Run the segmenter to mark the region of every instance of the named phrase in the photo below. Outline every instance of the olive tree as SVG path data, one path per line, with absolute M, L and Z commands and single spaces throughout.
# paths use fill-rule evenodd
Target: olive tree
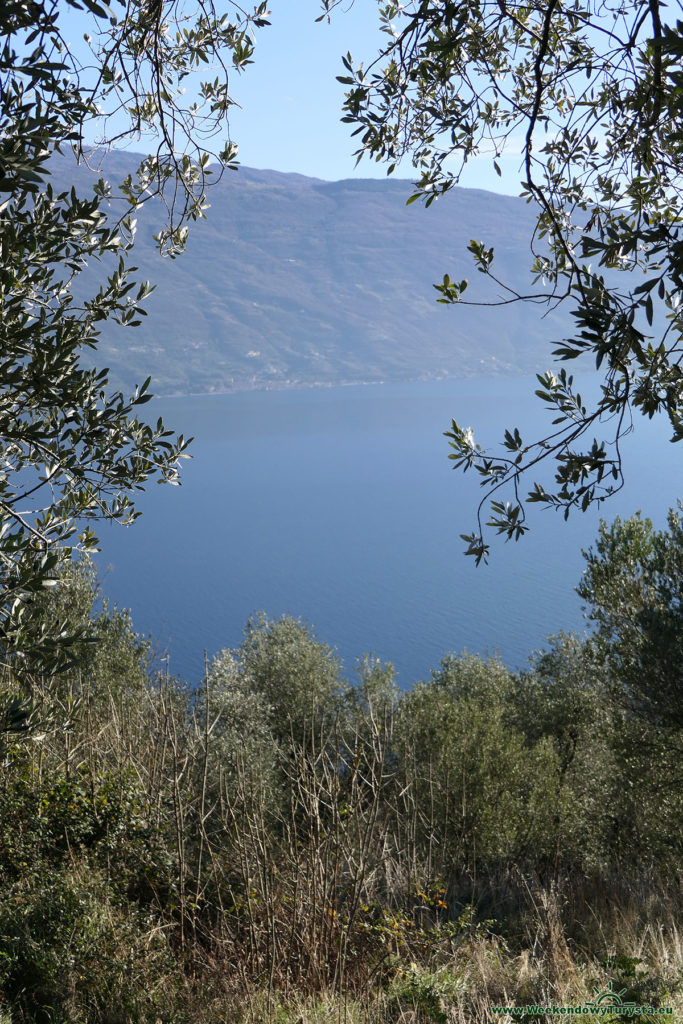
M 128 525 L 137 515 L 133 496 L 152 478 L 175 484 L 187 443 L 158 422 L 149 425 L 138 414 L 150 397 L 148 379 L 128 397 L 108 387 L 108 369 L 93 366 L 100 330 L 109 321 L 131 329 L 139 322 L 150 285 L 134 281 L 130 257 L 135 237 L 134 210 L 153 197 L 162 201 L 158 240 L 161 251 L 174 256 L 183 246 L 189 220 L 202 216 L 209 160 L 206 142 L 225 123 L 230 104 L 227 67 L 238 71 L 251 61 L 253 26 L 266 24 L 264 3 L 248 14 L 231 4 L 235 19 L 216 12 L 210 0 L 189 6 L 178 0 L 124 0 L 110 8 L 96 0 L 7 0 L 0 10 L 0 589 L 0 653 L 16 666 L 29 655 L 57 668 L 71 638 L 61 623 L 27 614 L 37 591 L 58 581 L 58 565 L 65 552 L 95 546 L 92 520 L 111 519 Z M 89 195 L 55 191 L 49 183 L 50 157 L 71 147 L 77 157 L 86 158 L 85 135 L 98 134 L 104 147 L 136 136 L 152 148 L 136 174 L 121 184 L 116 216 L 109 205 L 114 190 L 101 178 Z M 90 50 L 73 49 L 65 40 L 64 17 L 70 13 L 83 28 Z M 86 266 L 101 263 L 100 290 L 83 299 L 77 281 Z M 214 80 L 195 85 L 188 104 L 183 101 L 184 84 L 198 68 L 209 65 Z M 222 138 L 219 166 L 234 165 L 235 146 Z
M 600 663 L 620 704 L 632 714 L 660 730 L 670 731 L 683 729 L 683 526 L 680 511 L 670 510 L 666 530 L 655 529 L 651 521 L 638 515 L 622 521 L 618 516 L 612 524 L 602 522 L 595 546 L 584 552 L 586 567 L 577 593 L 586 602 L 588 617 L 596 626 L 593 642 Z
M 631 428 L 634 413 L 667 415 L 675 442 L 683 437 L 682 383 L 683 329 L 680 300 L 683 283 L 683 241 L 680 224 L 683 117 L 683 23 L 659 0 L 602 4 L 587 0 L 512 2 L 503 0 L 379 0 L 379 17 L 386 41 L 376 59 L 366 66 L 346 56 L 344 117 L 360 140 L 358 155 L 388 162 L 389 173 L 406 157 L 420 174 L 412 199 L 431 204 L 456 184 L 467 160 L 488 152 L 497 172 L 503 154 L 520 152 L 520 190 L 537 215 L 530 243 L 530 286 L 524 292 L 498 276 L 494 249 L 484 240 L 472 239 L 469 248 L 476 270 L 497 284 L 499 306 L 527 300 L 549 309 L 567 301 L 575 324 L 570 337 L 557 339 L 553 354 L 562 363 L 584 357 L 602 372 L 599 396 L 592 404 L 581 398 L 566 367 L 539 375 L 537 395 L 554 414 L 552 427 L 542 439 L 524 437 L 511 425 L 497 453 L 481 449 L 472 431 L 454 421 L 447 433 L 455 468 L 475 469 L 485 490 L 473 532 L 462 537 L 478 562 L 489 555 L 485 526 L 516 540 L 527 531 L 526 505 L 534 501 L 569 513 L 604 500 L 620 488 L 623 478 L 620 441 Z M 447 273 L 437 287 L 440 303 L 468 303 L 468 280 L 453 280 Z M 324 0 L 325 13 L 337 5 L 335 0 Z M 543 467 L 552 467 L 552 480 L 542 475 Z

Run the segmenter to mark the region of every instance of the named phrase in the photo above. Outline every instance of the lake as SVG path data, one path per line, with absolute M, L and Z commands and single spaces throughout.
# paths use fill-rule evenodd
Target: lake
M 459 534 L 473 530 L 480 491 L 475 478 L 452 470 L 444 434 L 452 417 L 473 428 L 479 444 L 495 443 L 505 428 L 547 432 L 552 417 L 533 396 L 534 380 L 499 378 L 245 393 L 158 400 L 145 407 L 151 420 L 162 414 L 167 426 L 194 436 L 193 459 L 184 463 L 182 488 L 152 485 L 138 502 L 144 514 L 132 527 L 101 526 L 99 566 L 106 596 L 131 611 L 136 631 L 151 635 L 159 653 L 169 651 L 171 671 L 195 683 L 201 676 L 204 656 L 239 644 L 246 620 L 258 609 L 273 617 L 289 614 L 306 619 L 319 638 L 338 650 L 351 677 L 356 659 L 367 652 L 395 664 L 401 685 L 425 678 L 448 651 L 499 655 L 510 667 L 520 667 L 551 633 L 586 628 L 575 590 L 584 564 L 580 551 L 594 540 L 600 517 L 628 516 L 640 509 L 660 526 L 679 495 L 680 450 L 669 443 L 666 422 L 640 423 L 623 445 L 628 482 L 623 491 L 600 509 L 570 516 L 568 523 L 552 511 L 532 509 L 530 534 L 516 544 L 493 540 L 490 564 L 477 567 L 465 556 Z M 595 388 L 597 378 L 586 378 L 586 389 Z

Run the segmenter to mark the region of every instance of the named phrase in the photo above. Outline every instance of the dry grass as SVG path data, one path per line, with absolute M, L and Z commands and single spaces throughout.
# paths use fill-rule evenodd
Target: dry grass
M 431 953 L 423 954 L 421 962 L 408 959 L 410 951 L 391 957 L 383 977 L 346 995 L 327 990 L 306 995 L 291 985 L 287 993 L 248 983 L 231 988 L 223 971 L 214 976 L 211 998 L 205 986 L 203 1008 L 187 1019 L 208 1024 L 379 1024 L 512 1024 L 513 1016 L 494 1013 L 494 1006 L 567 1005 L 584 1004 L 612 983 L 615 990 L 628 989 L 624 997 L 643 1005 L 670 1006 L 673 1010 L 664 1020 L 683 1020 L 683 937 L 673 917 L 666 921 L 641 923 L 627 908 L 614 907 L 613 929 L 602 928 L 605 944 L 588 954 L 564 935 L 557 891 L 535 893 L 540 912 L 534 928 L 529 920 L 529 932 L 536 936 L 533 944 L 514 949 L 501 937 L 490 933 L 465 936 L 449 953 L 436 931 Z

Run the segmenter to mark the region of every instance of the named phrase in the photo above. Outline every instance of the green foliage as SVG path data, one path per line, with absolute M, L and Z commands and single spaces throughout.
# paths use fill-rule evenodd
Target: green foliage
M 683 678 L 680 670 L 683 659 L 683 524 L 679 513 L 670 509 L 667 530 L 655 530 L 650 520 L 637 515 L 625 521 L 618 518 L 610 525 L 602 521 L 596 546 L 584 554 L 587 566 L 577 591 L 587 605 L 589 619 L 596 624 L 595 643 L 596 655 L 610 676 L 613 693 L 629 711 L 660 729 L 683 729 Z
M 619 793 L 615 746 L 615 716 L 587 646 L 574 636 L 561 635 L 551 639 L 549 649 L 531 659 L 531 670 L 522 674 L 517 683 L 512 700 L 512 715 L 530 743 L 548 743 L 555 754 L 555 784 L 549 788 L 545 827 L 554 838 L 548 852 L 550 863 L 559 862 L 586 871 L 601 871 L 614 855 L 613 825 Z
M 397 720 L 396 741 L 403 783 L 409 790 L 420 824 L 417 837 L 423 853 L 427 853 L 432 870 L 449 878 L 495 869 L 507 859 L 523 860 L 532 849 L 534 859 L 539 862 L 550 840 L 546 810 L 557 772 L 553 746 L 543 741 L 527 745 L 523 732 L 512 723 L 507 707 L 515 683 L 512 676 L 499 662 L 483 662 L 476 657 L 450 658 L 445 659 L 429 684 L 419 685 L 401 698 Z
M 131 907 L 123 907 L 99 872 L 84 867 L 70 868 L 65 865 L 56 869 L 38 867 L 19 881 L 4 886 L 0 898 L 0 988 L 6 1001 L 22 1015 L 16 1019 L 54 1024 L 85 1024 L 89 1021 L 132 1021 L 153 1023 L 164 1010 L 167 1001 L 163 986 L 178 979 L 179 972 L 163 935 Z
M 259 807 L 272 824 L 285 799 L 280 746 L 272 730 L 272 709 L 266 702 L 264 695 L 252 686 L 252 682 L 243 672 L 236 652 L 224 650 L 209 665 L 204 685 L 196 691 L 194 706 L 197 726 L 207 738 L 206 762 L 196 767 L 206 774 L 205 799 L 210 805 L 223 799 L 226 786 L 232 795 L 232 813 L 246 817 Z M 209 819 L 205 824 L 209 834 L 219 840 L 223 821 Z
M 108 217 L 111 187 L 101 178 L 88 198 L 77 195 L 75 188 L 58 193 L 45 181 L 50 155 L 72 147 L 83 157 L 82 139 L 86 123 L 115 119 L 117 141 L 144 130 L 157 130 L 161 140 L 156 151 L 121 188 L 129 212 L 154 195 L 167 196 L 168 222 L 159 235 L 159 246 L 173 255 L 183 247 L 186 221 L 202 215 L 209 157 L 198 143 L 204 129 L 218 127 L 228 110 L 227 80 L 202 87 L 201 100 L 188 109 L 180 107 L 181 83 L 199 64 L 229 51 L 236 71 L 248 63 L 253 49 L 247 26 L 265 24 L 265 6 L 232 22 L 202 2 L 189 14 L 182 4 L 159 3 L 151 14 L 140 0 L 119 3 L 123 17 L 92 0 L 84 3 L 94 32 L 94 64 L 84 68 L 61 34 L 62 7 L 39 0 L 12 0 L 0 10 L 0 190 L 4 193 L 0 209 L 0 542 L 0 649 L 17 670 L 26 659 L 62 670 L 75 637 L 44 618 L 37 633 L 27 608 L 44 587 L 54 584 L 61 548 L 87 550 L 97 543 L 89 521 L 102 518 L 130 524 L 137 514 L 132 496 L 152 477 L 175 484 L 187 441 L 165 429 L 161 419 L 152 427 L 138 417 L 139 408 L 150 400 L 149 378 L 129 397 L 108 387 L 108 369 L 93 369 L 89 360 L 105 322 L 131 327 L 139 324 L 150 285 L 134 283 L 129 259 L 136 229 L 132 216 Z M 81 299 L 77 280 L 87 265 L 105 266 L 97 294 Z M 194 145 L 194 159 L 180 152 L 180 136 Z M 234 162 L 234 146 L 224 147 L 224 163 Z M 174 19 L 178 33 L 170 33 L 166 18 Z M 65 0 L 64 7 L 83 8 L 73 0 Z M 205 103 L 209 123 L 200 113 Z
M 390 989 L 390 995 L 400 1006 L 406 1004 L 412 1006 L 416 1012 L 430 1020 L 444 1022 L 448 1020 L 448 1007 L 453 1004 L 454 998 L 462 988 L 462 979 L 455 977 L 445 968 L 430 971 L 419 968 L 417 964 L 412 963 L 406 968 L 400 967 Z
M 683 541 L 679 512 L 669 511 L 667 529 L 657 530 L 639 514 L 624 521 L 618 518 L 610 525 L 602 523 L 595 547 L 584 553 L 587 565 L 577 592 L 587 604 L 588 617 L 597 627 L 588 642 L 589 655 L 613 709 L 612 754 L 619 767 L 616 776 L 627 783 L 615 787 L 611 805 L 613 849 L 628 860 L 633 849 L 648 846 L 654 855 L 666 858 L 679 848 L 674 823 L 682 815 L 680 759 L 683 721 L 681 714 L 681 580 Z
M 583 400 L 566 369 L 540 374 L 537 394 L 554 417 L 552 429 L 542 439 L 523 438 L 517 429 L 506 430 L 500 454 L 489 454 L 454 420 L 448 432 L 455 468 L 475 469 L 486 492 L 478 508 L 477 529 L 462 537 L 478 563 L 489 555 L 485 526 L 510 539 L 525 535 L 526 503 L 539 502 L 568 514 L 604 500 L 620 488 L 623 478 L 619 439 L 631 429 L 631 412 L 667 415 L 675 442 L 683 438 L 680 297 L 683 269 L 679 219 L 681 191 L 681 56 L 683 52 L 683 24 L 658 0 L 645 0 L 608 9 L 578 1 L 565 5 L 549 0 L 528 5 L 483 0 L 448 3 L 418 0 L 403 4 L 381 1 L 378 12 L 386 44 L 367 67 L 346 56 L 340 81 L 347 87 L 344 118 L 361 142 L 356 155 L 388 162 L 390 172 L 407 156 L 420 175 L 413 198 L 430 205 L 457 183 L 464 164 L 475 155 L 489 151 L 495 171 L 506 152 L 519 156 L 522 195 L 535 206 L 536 224 L 530 239 L 532 286 L 521 290 L 500 278 L 493 248 L 473 238 L 468 247 L 476 268 L 498 287 L 494 306 L 527 301 L 551 308 L 566 300 L 570 305 L 576 331 L 553 350 L 561 362 L 586 357 L 602 372 L 600 395 L 591 405 Z M 466 292 L 468 281 L 446 275 L 437 288 L 440 303 L 484 305 Z M 535 477 L 539 467 L 550 463 L 555 473 L 551 483 Z M 532 485 L 525 497 L 520 488 L 531 477 Z M 325 12 L 337 5 L 331 0 L 322 0 Z
M 289 617 L 271 621 L 261 613 L 249 621 L 238 654 L 244 677 L 244 685 L 254 693 L 260 695 L 268 708 L 270 731 L 284 746 L 293 740 L 299 742 L 314 732 L 322 717 L 333 713 L 335 701 L 340 694 L 340 662 L 329 647 L 317 641 L 303 622 Z
M 57 618 L 84 638 L 78 657 L 56 678 L 37 662 L 19 676 L 4 671 L 6 701 L 30 702 L 40 727 L 5 732 L 0 798 L 0 1000 L 19 1024 L 179 1023 L 232 1020 L 252 986 L 268 988 L 268 1007 L 248 1011 L 264 1021 L 293 992 L 328 1020 L 321 999 L 382 997 L 386 1021 L 412 1012 L 418 1020 L 448 1020 L 466 1004 L 478 1020 L 485 1010 L 472 1005 L 473 977 L 484 971 L 489 1002 L 514 990 L 535 1001 L 571 969 L 569 937 L 603 963 L 589 981 L 603 984 L 605 971 L 645 999 L 666 1004 L 676 989 L 669 953 L 676 943 L 664 929 L 676 903 L 682 803 L 676 729 L 656 727 L 626 706 L 615 688 L 617 668 L 601 660 L 611 641 L 559 636 L 517 676 L 495 660 L 449 655 L 427 682 L 399 692 L 392 668 L 369 656 L 360 662 L 356 687 L 343 682 L 338 658 L 299 620 L 254 617 L 240 648 L 218 654 L 195 689 L 153 669 L 148 643 L 135 634 L 127 612 L 98 606 L 96 581 L 88 561 L 61 563 L 61 585 L 29 605 L 32 616 Z M 640 945 L 623 937 L 643 920 L 649 922 Z M 618 572 L 603 593 L 623 587 Z M 542 959 L 544 966 L 530 973 L 529 957 Z

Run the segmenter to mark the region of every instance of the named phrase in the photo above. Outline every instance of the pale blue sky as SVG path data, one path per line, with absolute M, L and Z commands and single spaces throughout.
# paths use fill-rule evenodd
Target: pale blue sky
M 354 59 L 369 64 L 385 38 L 379 31 L 377 0 L 350 0 L 335 10 L 330 23 L 314 21 L 321 11 L 317 0 L 271 0 L 271 26 L 258 31 L 255 62 L 231 81 L 231 93 L 240 106 L 232 111 L 230 122 L 231 137 L 239 146 L 239 161 L 246 166 L 298 173 L 330 180 L 352 177 L 385 177 L 386 165 L 364 160 L 355 168 L 356 140 L 351 137 L 350 126 L 340 123 L 344 87 L 335 78 L 344 72 L 340 56 L 350 50 Z M 496 176 L 490 155 L 473 160 L 466 169 L 460 184 L 515 195 L 520 193 L 520 155 L 514 154 L 499 157 L 503 178 Z M 64 23 L 68 40 L 79 48 L 85 31 L 92 30 L 91 15 L 71 10 L 67 11 Z M 413 178 L 412 166 L 408 163 L 396 170 L 396 176 Z M 217 3 L 218 9 L 229 5 Z
M 385 177 L 387 166 L 363 159 L 356 169 L 353 153 L 357 146 L 348 126 L 340 122 L 344 88 L 335 78 L 345 73 L 340 57 L 350 50 L 355 60 L 370 63 L 385 38 L 379 31 L 376 0 L 357 0 L 334 10 L 330 23 L 314 21 L 320 12 L 316 0 L 273 0 L 271 26 L 259 33 L 255 63 L 233 84 L 233 94 L 242 107 L 231 117 L 231 132 L 240 148 L 240 161 L 249 166 L 296 172 L 332 180 L 348 177 Z M 497 177 L 490 158 L 481 158 L 470 166 L 461 184 L 519 195 L 519 155 L 499 159 L 504 178 Z M 413 176 L 409 162 L 394 173 L 403 177 Z

